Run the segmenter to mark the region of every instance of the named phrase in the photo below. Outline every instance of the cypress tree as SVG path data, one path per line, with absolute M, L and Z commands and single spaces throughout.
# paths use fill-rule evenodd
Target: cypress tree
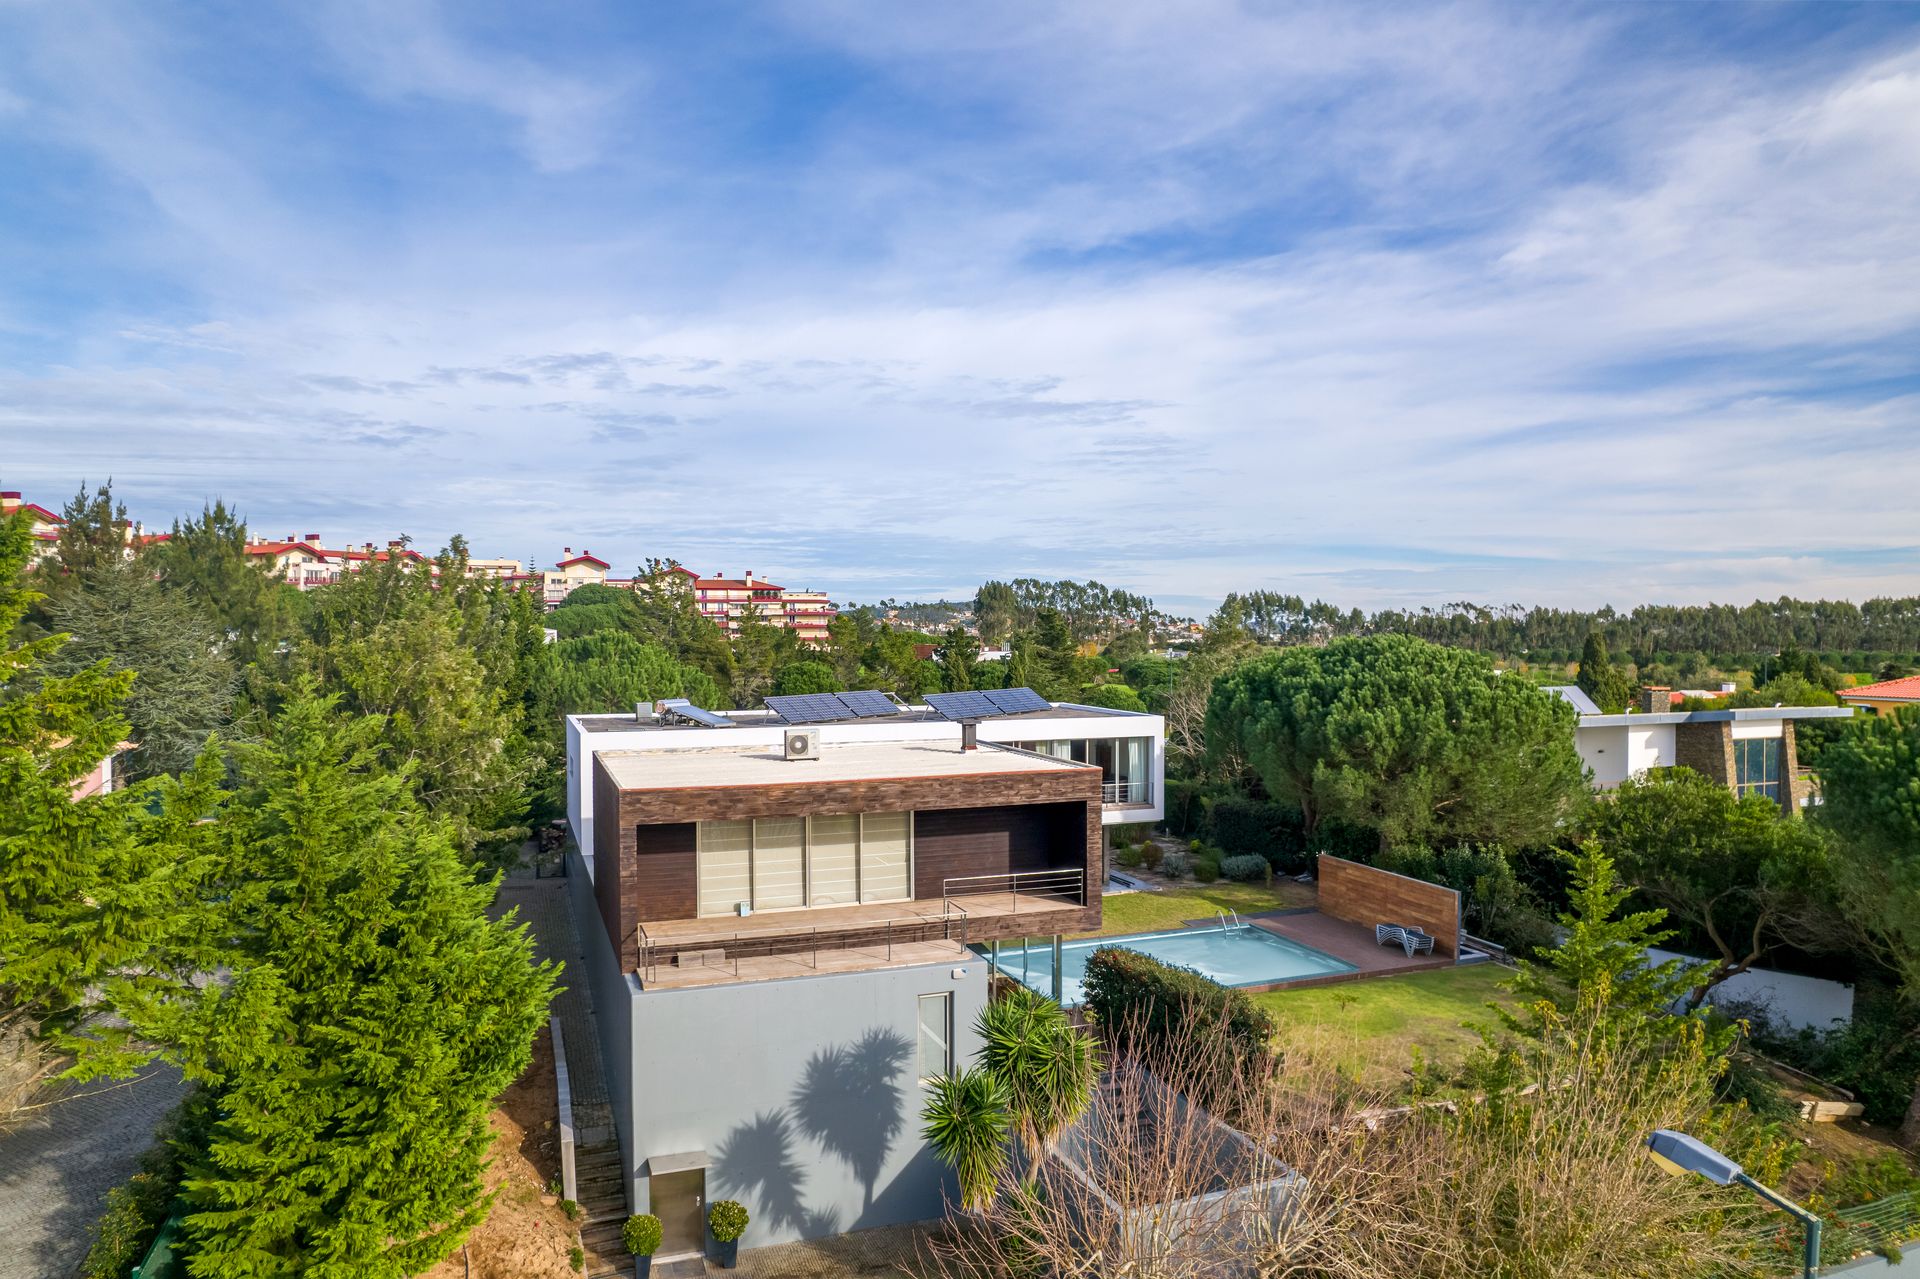
M 152 1011 L 150 1028 L 190 1077 L 211 1089 L 217 1113 L 204 1154 L 190 1164 L 184 1183 L 192 1274 L 203 1279 L 394 1279 L 426 1269 L 451 1251 L 489 1209 L 481 1183 L 492 1099 L 523 1070 L 555 986 L 552 967 L 535 964 L 524 927 L 486 915 L 493 887 L 472 880 L 445 821 L 424 813 L 405 773 L 382 764 L 381 718 L 337 716 L 332 701 L 300 688 L 258 742 L 235 748 L 241 785 L 223 835 L 220 956 L 232 978 Z
M 1632 693 L 1625 675 L 1613 666 L 1604 636 L 1599 631 L 1590 631 L 1584 643 L 1576 683 L 1605 713 L 1623 712 Z

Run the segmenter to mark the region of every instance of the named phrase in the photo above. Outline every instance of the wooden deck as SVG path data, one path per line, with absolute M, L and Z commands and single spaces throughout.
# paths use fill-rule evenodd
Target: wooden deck
M 1008 936 L 1025 929 L 1035 936 L 1073 931 L 1082 919 L 1083 907 L 1052 896 L 1001 892 L 922 900 L 878 903 L 643 923 L 638 974 L 644 987 L 660 989 L 767 980 L 931 963 L 970 962 L 978 958 L 965 943 Z
M 1248 989 L 1257 991 L 1333 984 L 1377 976 L 1401 974 L 1456 966 L 1453 956 L 1421 955 L 1407 956 L 1401 947 L 1377 945 L 1372 928 L 1310 910 L 1279 913 L 1253 917 L 1248 922 L 1268 931 L 1309 946 L 1355 966 L 1355 971 L 1301 978 Z
M 932 965 L 958 966 L 985 962 L 959 941 L 929 940 L 872 945 L 825 945 L 803 952 L 743 956 L 735 952 L 720 954 L 705 963 L 691 959 L 696 952 L 682 952 L 682 964 L 661 963 L 639 974 L 644 990 L 671 990 Z

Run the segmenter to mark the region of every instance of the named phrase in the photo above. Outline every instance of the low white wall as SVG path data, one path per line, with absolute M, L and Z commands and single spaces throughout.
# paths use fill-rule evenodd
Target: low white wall
M 1765 1004 L 1778 1024 L 1793 1028 L 1827 1029 L 1835 1021 L 1850 1025 L 1855 991 L 1850 984 L 1757 968 L 1726 980 L 1714 989 L 1714 998 Z M 1659 964 L 1675 958 L 1697 965 L 1707 961 L 1652 947 L 1647 952 L 1652 961 Z

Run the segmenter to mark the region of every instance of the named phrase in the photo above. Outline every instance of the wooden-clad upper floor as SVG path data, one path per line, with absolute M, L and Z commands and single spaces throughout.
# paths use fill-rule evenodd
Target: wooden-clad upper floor
M 594 764 L 595 891 L 604 923 L 627 968 L 638 965 L 642 923 L 651 934 L 687 936 L 693 920 L 722 933 L 848 935 L 849 944 L 866 940 L 854 925 L 880 913 L 962 920 L 967 940 L 1089 930 L 1098 927 L 1101 881 L 1101 774 L 1097 768 L 994 747 L 963 751 L 946 744 L 887 743 L 828 749 L 818 761 L 787 761 L 762 751 L 608 752 Z M 733 914 L 736 900 L 752 906 L 751 926 Z M 960 935 L 944 924 L 941 936 Z

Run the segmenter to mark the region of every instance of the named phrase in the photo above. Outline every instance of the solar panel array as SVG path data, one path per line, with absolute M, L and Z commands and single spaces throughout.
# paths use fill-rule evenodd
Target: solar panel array
M 877 690 L 861 690 L 851 692 L 774 696 L 766 698 L 766 704 L 790 724 L 823 723 L 898 715 L 902 708 L 885 693 Z
M 945 718 L 954 721 L 980 719 L 1053 709 L 1050 703 L 1030 688 L 1017 688 L 927 695 L 925 701 Z
M 718 727 L 732 726 L 733 721 L 724 716 L 696 706 L 686 699 L 666 699 L 661 704 L 665 712 L 705 726 Z

